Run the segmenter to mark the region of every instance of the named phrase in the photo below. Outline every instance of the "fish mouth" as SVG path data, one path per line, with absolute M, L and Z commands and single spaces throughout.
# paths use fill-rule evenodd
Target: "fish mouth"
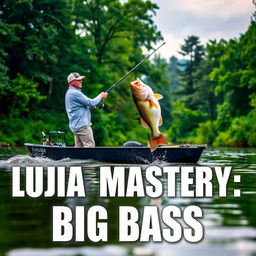
M 143 87 L 143 83 L 138 77 L 137 79 L 131 82 L 130 83 L 131 87 L 134 89 L 141 89 Z
M 141 83 L 139 82 L 141 81 L 136 80 L 130 83 L 132 91 L 137 94 L 137 93 L 141 94 L 143 90 L 143 87 Z
M 132 88 L 137 88 L 141 87 L 141 85 L 137 80 L 130 83 L 130 84 Z

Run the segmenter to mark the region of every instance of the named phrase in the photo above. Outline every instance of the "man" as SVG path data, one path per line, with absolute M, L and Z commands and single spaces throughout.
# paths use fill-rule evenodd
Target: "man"
M 96 97 L 92 99 L 89 98 L 81 92 L 82 85 L 82 81 L 85 76 L 82 76 L 78 73 L 73 72 L 68 75 L 67 80 L 69 84 L 69 88 L 66 93 L 65 98 L 65 104 L 66 110 L 69 120 L 69 126 L 75 137 L 75 147 L 95 147 L 95 143 L 91 126 L 91 115 L 90 108 L 95 106 L 102 101 L 107 97 L 108 93 L 102 92 Z

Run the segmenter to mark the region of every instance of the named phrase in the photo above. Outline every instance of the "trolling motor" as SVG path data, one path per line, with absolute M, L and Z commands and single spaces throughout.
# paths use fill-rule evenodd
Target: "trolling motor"
M 142 60 L 128 72 L 113 85 L 108 89 L 106 90 L 106 94 L 107 93 L 117 86 L 119 84 L 131 73 L 144 62 L 148 59 L 149 59 L 151 55 L 152 55 L 160 48 L 166 43 L 164 41 L 162 44 L 146 57 Z M 93 107 L 98 109 L 102 109 L 104 108 L 104 104 L 99 104 L 98 107 Z
M 49 131 L 49 137 L 48 139 L 46 135 L 43 131 L 42 133 L 43 137 L 43 145 L 45 145 L 49 144 L 51 146 L 66 146 L 66 137 L 65 132 L 59 131 Z M 57 142 L 56 140 L 57 138 Z

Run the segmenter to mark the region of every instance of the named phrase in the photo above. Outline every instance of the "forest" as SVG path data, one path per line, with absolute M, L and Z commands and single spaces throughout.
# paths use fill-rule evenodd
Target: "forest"
M 70 72 L 77 72 L 86 76 L 82 91 L 89 97 L 93 98 L 110 87 L 139 62 L 158 45 L 163 42 L 163 37 L 152 19 L 157 13 L 158 7 L 153 1 L 133 0 L 122 2 L 115 0 L 4 0 L 0 2 L 0 146 L 22 146 L 25 142 L 42 143 L 42 132 L 58 130 L 66 132 L 68 145 L 74 145 L 73 133 L 69 129 L 64 101 L 65 93 L 68 88 L 67 77 Z M 130 82 L 138 77 L 151 86 L 154 92 L 164 95 L 160 102 L 164 124 L 159 128 L 170 144 L 188 143 L 205 144 L 216 146 L 256 146 L 256 12 L 251 14 L 251 22 L 246 32 L 237 38 L 217 40 L 213 38 L 203 45 L 198 35 L 188 35 L 181 44 L 179 53 L 185 58 L 179 59 L 173 55 L 168 61 L 157 54 L 141 66 L 110 92 L 105 102 L 105 109 L 92 109 L 92 127 L 97 145 L 117 146 L 129 141 L 137 141 L 146 145 L 149 141 L 150 131 L 141 126 L 138 113 L 131 95 Z M 172 47 L 170 44 L 163 47 Z

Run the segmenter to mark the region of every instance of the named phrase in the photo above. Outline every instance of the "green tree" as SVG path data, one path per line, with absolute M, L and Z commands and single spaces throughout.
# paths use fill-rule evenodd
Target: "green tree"
M 201 45 L 200 40 L 198 36 L 190 35 L 192 36 L 187 36 L 189 37 L 183 41 L 185 41 L 183 45 L 181 45 L 181 51 L 179 51 L 180 54 L 189 59 L 185 62 L 184 69 L 181 73 L 182 78 L 183 82 L 183 91 L 182 89 L 183 94 L 187 96 L 184 100 L 185 100 L 187 106 L 192 108 L 195 109 L 195 104 L 194 106 L 191 102 L 191 96 L 194 92 L 195 91 L 194 84 L 195 83 L 193 74 L 197 69 L 200 63 L 203 59 L 204 54 L 205 50 L 203 45 Z
M 29 123 L 35 130 L 42 129 L 61 129 L 69 132 L 68 123 L 64 105 L 64 98 L 67 87 L 66 77 L 68 73 L 75 71 L 86 75 L 83 91 L 90 97 L 96 96 L 99 92 L 107 89 L 144 57 L 142 46 L 149 50 L 162 37 L 152 20 L 158 8 L 152 1 L 130 0 L 122 4 L 118 1 L 102 0 L 91 1 L 71 0 L 16 1 L 12 0 L 5 0 L 0 2 L 0 72 L 1 82 L 0 87 L 1 93 L 0 97 L 1 117 L 7 121 L 3 125 L 12 124 L 13 130 Z M 129 81 L 133 80 L 136 75 L 149 74 L 151 69 L 149 62 L 146 62 L 128 79 L 111 91 L 105 112 L 96 110 L 93 114 L 93 122 L 95 126 L 95 136 L 98 144 L 111 144 L 116 145 L 130 137 L 134 139 L 140 138 L 143 133 L 137 130 L 136 110 L 131 99 Z M 7 137 L 8 129 L 0 130 L 0 139 Z M 16 142 L 24 139 L 9 136 L 10 140 Z M 43 127 L 39 120 L 46 122 Z M 73 139 L 70 132 L 67 137 Z M 30 138 L 38 138 L 33 134 Z M 21 123 L 19 118 L 23 118 Z
M 152 42 L 156 43 L 161 38 L 161 34 L 153 23 L 152 15 L 156 14 L 157 5 L 150 1 L 134 0 L 130 0 L 122 4 L 117 0 L 98 0 L 94 1 L 90 0 L 81 1 L 81 0 L 74 1 L 75 29 L 85 35 L 91 42 L 93 52 L 96 55 L 98 63 L 109 63 L 120 64 L 117 58 L 128 51 L 132 47 L 135 49 L 145 46 L 148 50 L 152 48 Z M 125 49 L 122 44 L 124 41 L 133 43 L 126 45 L 129 49 Z
M 207 44 L 205 48 L 205 54 L 203 59 L 198 66 L 196 70 L 193 74 L 194 82 L 194 92 L 191 98 L 191 104 L 198 107 L 196 108 L 209 116 L 209 118 L 212 122 L 216 117 L 216 106 L 222 102 L 223 96 L 222 92 L 216 95 L 215 90 L 217 84 L 210 79 L 210 74 L 214 68 L 218 67 L 220 63 L 220 57 L 225 53 L 226 41 L 221 39 L 218 43 L 216 40 L 210 40 Z
M 197 128 L 199 123 L 205 121 L 205 115 L 198 110 L 192 110 L 186 107 L 184 103 L 182 102 L 177 101 L 173 103 L 172 108 L 172 112 L 171 112 L 173 120 L 170 128 L 168 131 L 169 139 L 173 142 L 180 142 L 185 143 L 192 142 L 191 140 L 195 135 L 195 128 Z
M 2 39 L 0 45 L 1 52 L 4 54 L 4 60 L 5 70 L 8 70 L 8 81 L 6 85 L 12 83 L 12 80 L 17 82 L 18 75 L 21 74 L 26 80 L 33 80 L 36 84 L 40 84 L 38 90 L 41 94 L 46 95 L 50 98 L 52 94 L 53 84 L 55 83 L 54 78 L 58 69 L 61 69 L 59 61 L 59 56 L 66 53 L 67 45 L 62 43 L 71 36 L 70 26 L 71 22 L 70 15 L 70 9 L 65 0 L 46 1 L 33 1 L 27 0 L 21 1 L 5 0 L 0 3 L 1 14 L 0 15 L 1 23 L 3 27 L 0 32 Z M 5 98 L 8 102 L 8 93 L 1 102 L 5 105 Z
M 89 46 L 84 49 L 90 56 L 89 63 L 92 63 L 88 68 L 88 83 L 93 84 L 93 90 L 89 88 L 88 94 L 94 91 L 108 88 L 143 58 L 143 53 L 141 48 L 145 46 L 148 50 L 152 49 L 152 44 L 161 39 L 161 35 L 154 24 L 152 17 L 158 8 L 157 5 L 150 1 L 134 0 L 129 0 L 122 4 L 117 0 L 102 0 L 92 1 L 88 0 L 84 1 L 80 0 L 73 1 L 74 25 L 75 32 L 80 34 L 81 39 Z M 108 104 L 110 109 L 121 109 L 125 112 L 126 110 L 122 108 L 125 104 L 130 96 L 130 90 L 125 81 L 111 92 L 111 97 L 115 102 L 117 98 L 120 104 Z M 134 79 L 136 75 L 139 75 L 149 70 L 146 63 L 129 79 Z
M 254 124 L 256 120 L 255 117 L 255 87 L 256 89 L 255 68 L 256 58 L 254 53 L 255 49 L 254 41 L 256 38 L 256 29 L 255 14 L 254 14 L 250 25 L 246 33 L 238 39 L 229 41 L 225 49 L 225 54 L 220 59 L 220 65 L 211 72 L 211 79 L 217 83 L 216 90 L 217 93 L 223 93 L 224 95 L 222 103 L 218 107 L 218 113 L 217 120 L 218 128 L 220 132 L 216 140 L 215 144 L 249 145 L 255 145 L 255 128 Z
M 179 88 L 181 84 L 179 72 L 179 60 L 174 56 L 172 56 L 169 60 L 168 66 L 167 69 L 167 74 L 169 78 L 170 82 L 170 86 L 169 88 L 171 93 L 174 94 L 176 93 L 178 88 Z
M 130 0 L 122 4 L 117 0 L 110 0 L 84 1 L 78 0 L 73 2 L 74 22 L 74 28 L 81 38 L 88 46 L 87 50 L 90 56 L 89 63 L 93 64 L 88 69 L 88 77 L 87 81 L 89 85 L 86 89 L 87 96 L 95 96 L 95 91 L 105 90 L 113 84 L 144 57 L 142 50 L 143 45 L 148 50 L 152 49 L 152 45 L 161 39 L 161 35 L 154 24 L 152 17 L 158 8 L 152 1 Z M 137 112 L 131 97 L 129 82 L 133 80 L 138 76 L 144 74 L 148 75 L 151 69 L 148 61 L 135 72 L 113 90 L 110 93 L 106 103 L 107 106 L 104 113 L 100 112 L 94 113 L 94 123 L 100 123 L 104 120 L 108 120 L 114 128 L 106 137 L 99 134 L 106 134 L 98 124 L 95 128 L 99 138 L 113 144 L 119 143 L 116 134 L 132 134 L 134 140 L 139 136 L 135 133 L 129 132 L 139 125 L 136 120 Z M 120 140 L 126 136 L 119 136 Z

